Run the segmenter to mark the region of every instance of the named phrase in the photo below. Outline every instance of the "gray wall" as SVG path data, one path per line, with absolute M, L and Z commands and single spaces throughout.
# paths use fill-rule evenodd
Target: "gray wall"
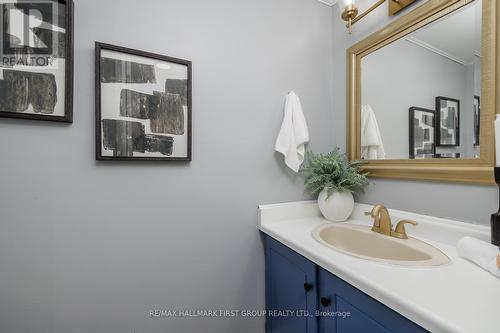
M 181 333 L 204 332 L 263 332 L 264 318 L 148 319 L 148 311 L 154 309 L 262 309 L 264 305 L 264 260 L 262 243 L 256 228 L 257 204 L 307 199 L 301 179 L 284 169 L 282 160 L 273 153 L 274 140 L 280 127 L 285 94 L 292 89 L 301 97 L 310 126 L 313 150 L 324 151 L 331 149 L 333 138 L 333 105 L 332 10 L 314 0 L 215 0 L 211 1 L 177 0 L 132 1 L 87 0 L 76 1 L 75 108 L 75 122 L 71 126 L 0 118 L 0 331 L 11 333 L 83 333 L 170 332 Z M 193 90 L 194 150 L 192 163 L 104 163 L 94 161 L 94 44 L 95 40 L 192 60 L 194 65 Z
M 481 186 L 439 183 L 390 180 L 382 180 L 374 179 L 372 185 L 367 188 L 366 194 L 359 197 L 357 201 L 374 204 L 382 203 L 390 207 L 443 217 L 453 218 L 464 221 L 485 224 L 489 223 L 489 215 L 497 209 L 498 194 L 495 186 Z M 345 24 L 340 19 L 338 7 L 333 8 L 334 19 L 333 23 L 334 45 L 333 53 L 334 67 L 334 126 L 335 144 L 345 148 L 346 138 L 345 124 L 346 120 L 346 48 L 386 25 L 391 20 L 387 15 L 387 2 L 355 25 L 353 34 L 349 35 L 345 28 Z M 369 5 L 369 1 L 361 1 L 360 5 L 362 10 Z
M 467 130 L 461 129 L 461 134 L 467 143 L 468 144 L 464 147 L 466 156 L 475 157 L 480 155 L 480 146 L 474 146 L 474 96 L 481 96 L 481 60 L 476 56 L 473 64 L 466 66 L 465 83 L 466 81 L 466 91 L 473 91 L 473 94 L 465 94 L 465 108 L 461 106 L 461 126 L 464 125 Z
M 401 39 L 367 56 L 362 59 L 362 104 L 368 104 L 373 108 L 379 125 L 387 159 L 409 159 L 409 107 L 418 107 L 435 110 L 435 96 L 445 96 L 461 100 L 461 143 L 461 147 L 449 149 L 437 148 L 437 153 L 450 152 L 465 153 L 464 147 L 472 146 L 472 134 L 469 140 L 465 140 L 465 134 L 474 131 L 466 121 L 470 115 L 472 121 L 472 103 L 473 87 L 466 91 L 467 73 L 467 67 L 429 50 L 403 39 Z M 466 104 L 465 98 L 470 95 L 470 105 Z M 469 81 L 474 82 L 473 69 Z

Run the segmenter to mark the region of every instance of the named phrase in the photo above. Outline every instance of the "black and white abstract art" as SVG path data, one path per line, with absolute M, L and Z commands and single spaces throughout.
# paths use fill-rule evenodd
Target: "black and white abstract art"
M 461 158 L 461 153 L 436 153 L 435 158 L 453 158 L 457 159 Z
M 97 147 L 96 159 L 101 160 L 191 160 L 191 62 L 183 60 L 96 42 L 96 142 Z
M 455 147 L 460 146 L 460 100 L 440 96 L 436 98 L 436 109 L 437 115 L 436 122 L 438 126 L 436 136 L 436 145 L 439 147 Z
M 0 49 L 0 116 L 4 117 L 65 122 L 72 122 L 73 70 L 73 1 L 30 0 L 26 1 L 14 0 L 0 1 L 0 34 L 1 38 Z
M 432 110 L 416 107 L 411 107 L 409 110 L 409 131 L 410 135 L 409 140 L 410 143 L 409 148 L 409 155 L 410 159 L 434 158 L 436 149 L 435 140 L 435 112 Z
M 475 96 L 474 99 L 474 111 L 473 109 L 474 124 L 473 122 L 474 127 L 473 144 L 475 147 L 480 146 L 480 107 L 481 109 L 480 100 L 480 96 Z

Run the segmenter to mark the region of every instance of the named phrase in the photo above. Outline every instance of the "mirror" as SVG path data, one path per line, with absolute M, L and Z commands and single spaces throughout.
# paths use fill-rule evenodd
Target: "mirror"
M 497 5 L 495 0 L 431 0 L 348 49 L 348 152 L 351 159 L 365 160 L 365 169 L 374 177 L 438 180 L 473 183 L 492 183 L 493 154 L 493 122 L 496 106 L 496 28 Z
M 479 124 L 481 92 L 481 0 L 477 0 L 369 54 L 361 59 L 361 158 L 366 160 L 389 159 L 453 158 L 476 158 L 480 157 L 479 138 L 480 128 Z

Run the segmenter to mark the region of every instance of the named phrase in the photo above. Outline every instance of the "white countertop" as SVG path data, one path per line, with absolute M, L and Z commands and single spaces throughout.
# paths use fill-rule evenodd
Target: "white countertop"
M 389 210 L 394 223 L 403 218 L 409 218 L 420 223 L 415 227 L 406 227 L 409 236 L 422 240 L 440 249 L 452 260 L 450 264 L 437 267 L 402 267 L 360 259 L 338 252 L 319 243 L 312 236 L 312 230 L 320 224 L 330 223 L 323 218 L 315 201 L 259 206 L 259 229 L 325 269 L 431 332 L 500 333 L 500 325 L 500 280 L 469 262 L 457 256 L 455 246 L 461 237 L 470 236 L 489 241 L 489 228 L 470 224 L 393 210 Z M 355 210 L 348 223 L 371 225 L 372 221 L 362 213 L 371 210 L 372 206 L 357 204 Z

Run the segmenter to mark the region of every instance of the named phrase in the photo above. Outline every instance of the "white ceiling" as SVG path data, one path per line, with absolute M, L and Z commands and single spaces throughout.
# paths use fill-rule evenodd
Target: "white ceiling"
M 475 2 L 423 28 L 408 36 L 422 46 L 432 49 L 439 52 L 443 55 L 448 55 L 460 62 L 467 63 L 473 62 L 476 55 L 480 54 L 481 46 L 481 1 L 475 1 Z

